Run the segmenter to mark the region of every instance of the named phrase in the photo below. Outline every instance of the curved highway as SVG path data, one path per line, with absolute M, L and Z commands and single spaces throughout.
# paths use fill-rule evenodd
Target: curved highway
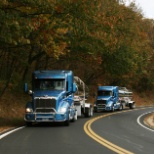
M 92 118 L 88 118 L 80 117 L 75 123 L 71 123 L 69 127 L 63 126 L 59 124 L 46 124 L 38 125 L 31 127 L 25 127 L 4 137 L 1 137 L 0 142 L 0 153 L 3 154 L 52 154 L 84 154 L 116 154 L 114 153 L 129 154 L 133 153 L 140 154 L 152 154 L 154 150 L 154 145 L 153 147 L 154 139 L 154 132 L 144 128 L 137 122 L 137 118 L 144 113 L 151 111 L 153 111 L 153 108 L 144 108 L 146 109 L 124 110 L 124 112 L 113 112 L 97 113 Z
M 126 112 L 110 113 L 104 117 L 104 115 L 97 120 L 92 123 L 90 127 L 92 131 L 96 133 L 98 137 L 97 138 L 101 136 L 102 144 L 103 146 L 107 142 L 106 148 L 107 147 L 113 150 L 118 153 L 125 153 L 148 154 L 152 154 L 154 151 L 154 132 L 148 129 L 145 129 L 145 125 L 143 128 L 143 117 L 139 119 L 142 124 L 141 126 L 138 122 L 138 117 L 144 113 L 148 113 L 149 111 L 153 112 L 153 108 L 148 108 L 144 109 L 139 109 L 126 111 Z M 107 140 L 108 141 L 110 142 L 108 144 Z

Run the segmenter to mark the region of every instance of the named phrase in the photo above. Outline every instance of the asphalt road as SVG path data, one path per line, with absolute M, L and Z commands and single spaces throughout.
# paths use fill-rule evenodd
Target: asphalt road
M 6 136 L 0 140 L 0 154 L 61 154 L 106 154 L 125 153 L 148 154 L 152 154 L 154 151 L 154 132 L 148 130 L 140 126 L 137 122 L 137 118 L 142 114 L 149 111 L 153 111 L 153 108 L 146 108 L 148 109 L 135 110 L 131 110 L 131 112 L 120 112 L 115 111 L 113 115 L 106 116 L 108 114 L 112 113 L 96 113 L 93 118 L 88 118 L 80 117 L 76 122 L 72 123 L 68 127 L 57 124 L 48 124 L 36 125 L 32 127 L 26 127 Z M 120 148 L 128 150 L 125 152 L 117 152 L 113 150 L 112 144 L 114 144 L 119 151 Z M 88 129 L 95 132 L 98 136 L 97 135 L 97 140 L 93 135 L 88 134 Z M 85 126 L 87 121 L 91 121 L 91 125 L 86 127 Z M 109 144 L 102 143 L 109 140 Z M 105 116 L 94 120 L 93 119 L 101 116 Z M 101 138 L 101 142 L 99 142 L 98 138 Z
M 127 149 L 130 153 L 143 154 L 153 154 L 154 152 L 154 131 L 149 131 L 151 130 L 146 129 L 140 125 L 139 124 L 137 121 L 138 117 L 144 113 L 151 111 L 154 111 L 154 108 L 149 108 L 145 109 L 133 110 L 128 110 L 131 112 L 125 112 L 118 114 L 111 115 L 100 119 L 94 122 L 91 127 L 94 132 L 97 132 L 98 135 L 104 138 L 114 144 L 117 145 L 122 148 Z M 141 124 L 143 124 L 143 117 L 141 117 L 140 120 Z

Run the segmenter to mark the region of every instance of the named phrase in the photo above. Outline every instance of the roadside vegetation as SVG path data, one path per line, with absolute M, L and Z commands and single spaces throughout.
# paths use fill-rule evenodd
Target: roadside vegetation
M 144 17 L 141 10 L 133 3 L 126 7 L 124 1 L 114 0 L 97 0 L 93 1 L 85 0 L 26 0 L 6 0 L 0 2 L 0 127 L 14 126 L 23 124 L 24 107 L 27 100 L 31 98 L 23 93 L 23 86 L 24 82 L 31 83 L 31 74 L 34 70 L 53 69 L 68 69 L 73 71 L 75 75 L 80 77 L 86 84 L 89 88 L 90 96 L 90 101 L 93 102 L 94 100 L 93 96 L 98 85 L 113 85 L 124 86 L 133 91 L 135 95 L 134 96 L 138 105 L 153 105 L 154 79 L 154 20 L 145 18 Z

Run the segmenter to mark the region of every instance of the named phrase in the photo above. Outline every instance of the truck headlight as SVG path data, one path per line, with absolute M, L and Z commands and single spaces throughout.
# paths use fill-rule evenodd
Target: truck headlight
M 112 103 L 109 103 L 105 106 L 107 107 L 111 107 L 112 105 Z
M 59 109 L 60 114 L 61 113 L 65 113 L 67 110 L 68 109 L 63 107 Z
M 30 108 L 26 108 L 26 113 L 32 113 L 34 111 Z

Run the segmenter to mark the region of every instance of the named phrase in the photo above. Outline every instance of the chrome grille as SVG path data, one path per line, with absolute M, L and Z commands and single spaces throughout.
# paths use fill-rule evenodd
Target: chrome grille
M 106 105 L 106 100 L 97 100 L 96 103 L 98 105 Z
M 55 110 L 50 108 L 36 108 L 35 112 L 36 111 L 38 113 L 51 113 L 55 112 Z
M 34 111 L 39 112 L 44 112 L 42 113 L 47 112 L 51 112 L 54 111 L 50 109 L 54 108 L 55 110 L 56 106 L 56 100 L 54 99 L 50 99 L 46 98 L 48 99 L 37 98 L 36 100 L 35 98 L 35 108 L 36 110 Z

